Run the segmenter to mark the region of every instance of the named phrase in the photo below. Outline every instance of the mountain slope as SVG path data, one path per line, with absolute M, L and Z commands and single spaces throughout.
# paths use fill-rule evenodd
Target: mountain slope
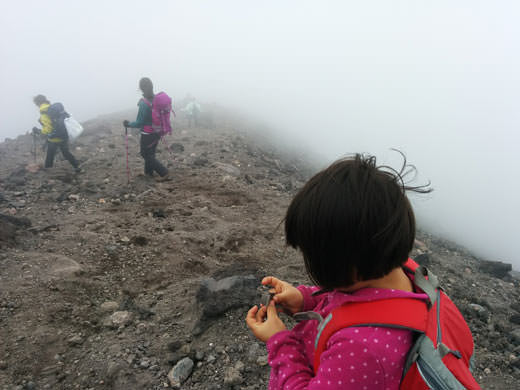
M 301 159 L 274 148 L 263 135 L 242 131 L 251 126 L 227 113 L 215 112 L 213 121 L 205 121 L 209 128 L 188 128 L 183 117 L 176 121 L 174 135 L 160 145 L 158 158 L 169 165 L 174 180 L 160 183 L 140 175 L 144 165 L 138 153 L 138 134 L 129 135 L 130 183 L 127 184 L 125 138 L 120 124 L 126 112 L 85 122 L 85 131 L 71 150 L 82 162 L 83 173 L 76 175 L 66 161 L 58 161 L 54 169 L 43 171 L 33 165 L 30 135 L 0 143 L 0 213 L 5 216 L 0 231 L 0 339 L 0 388 L 97 389 L 160 389 L 170 384 L 167 375 L 173 365 L 186 356 L 197 362 L 183 389 L 217 389 L 222 388 L 265 389 L 268 376 L 265 348 L 251 337 L 244 324 L 245 308 L 259 302 L 261 293 L 254 287 L 261 276 L 272 273 L 295 283 L 308 283 L 299 254 L 285 247 L 281 222 L 292 195 L 312 172 Z M 502 280 L 480 272 L 480 262 L 465 250 L 422 232 L 415 253 L 445 281 L 445 287 L 470 322 L 477 344 L 477 378 L 489 388 L 513 389 L 520 377 L 518 280 Z M 206 290 L 207 278 L 220 279 L 232 277 L 229 291 Z

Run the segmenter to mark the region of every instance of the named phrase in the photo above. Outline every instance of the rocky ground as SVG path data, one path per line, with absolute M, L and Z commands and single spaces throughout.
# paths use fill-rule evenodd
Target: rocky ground
M 182 389 L 265 389 L 269 372 L 265 348 L 250 335 L 244 323 L 245 310 L 262 299 L 257 283 L 264 274 L 274 274 L 294 283 L 307 283 L 299 254 L 285 247 L 281 221 L 292 196 L 314 170 L 307 160 L 277 149 L 250 130 L 245 122 L 219 111 L 197 128 L 188 128 L 184 118 L 177 119 L 173 136 L 160 146 L 159 159 L 167 163 L 173 174 L 172 181 L 160 182 L 142 177 L 142 160 L 138 154 L 138 135 L 129 135 L 130 184 L 127 180 L 124 135 L 120 123 L 129 113 L 94 119 L 85 123 L 85 131 L 71 149 L 82 162 L 83 173 L 75 174 L 66 161 L 58 161 L 54 170 L 39 170 L 31 155 L 32 138 L 27 135 L 0 144 L 0 389 L 163 389 L 181 384 Z M 509 274 L 510 265 L 493 262 L 485 263 L 451 242 L 420 232 L 414 255 L 438 274 L 445 288 L 467 319 L 476 339 L 477 377 L 485 389 L 517 389 L 520 378 L 520 282 Z M 39 150 L 37 163 L 44 158 Z

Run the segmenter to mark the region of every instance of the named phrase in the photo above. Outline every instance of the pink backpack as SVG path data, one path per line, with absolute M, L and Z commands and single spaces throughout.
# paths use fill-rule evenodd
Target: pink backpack
M 161 135 L 161 137 L 166 135 L 172 133 L 172 129 L 170 119 L 170 115 L 173 111 L 175 117 L 172 107 L 172 100 L 165 92 L 160 92 L 154 96 L 153 102 L 148 101 L 147 99 L 143 98 L 143 100 L 152 110 L 152 126 L 144 126 L 143 130 L 148 133 L 157 133 Z

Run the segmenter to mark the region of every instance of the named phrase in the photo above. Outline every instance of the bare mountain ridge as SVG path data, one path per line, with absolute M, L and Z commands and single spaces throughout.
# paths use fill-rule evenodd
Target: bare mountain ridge
M 54 170 L 36 170 L 31 153 L 32 139 L 28 134 L 0 144 L 0 270 L 0 389 L 162 389 L 171 385 L 168 374 L 178 362 L 194 362 L 182 389 L 266 389 L 268 374 L 265 348 L 250 335 L 244 323 L 245 308 L 259 302 L 261 293 L 255 287 L 264 274 L 275 274 L 293 283 L 308 283 L 299 254 L 284 247 L 283 229 L 279 227 L 290 199 L 314 170 L 306 159 L 271 146 L 267 135 L 243 131 L 252 126 L 231 115 L 214 111 L 213 120 L 204 122 L 207 127 L 188 128 L 184 117 L 175 122 L 174 135 L 160 145 L 159 159 L 169 164 L 174 180 L 162 184 L 141 176 L 143 163 L 138 153 L 138 135 L 129 135 L 131 183 L 127 184 L 125 145 L 121 113 L 85 122 L 85 131 L 71 150 L 82 162 L 84 173 L 76 175 L 66 161 L 58 161 Z M 425 233 L 419 233 L 414 255 L 436 273 L 469 322 L 476 340 L 477 375 L 484 388 L 514 389 L 520 379 L 520 329 L 519 284 L 499 262 L 486 265 L 463 248 Z

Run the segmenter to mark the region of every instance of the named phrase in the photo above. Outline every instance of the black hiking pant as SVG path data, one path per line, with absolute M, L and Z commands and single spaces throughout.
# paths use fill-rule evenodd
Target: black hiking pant
M 45 168 L 49 168 L 53 166 L 56 153 L 58 148 L 59 148 L 64 158 L 68 160 L 71 165 L 75 168 L 78 168 L 78 162 L 69 150 L 68 141 L 69 140 L 65 140 L 60 142 L 47 142 L 47 153 L 45 163 Z
M 161 177 L 166 175 L 168 171 L 155 157 L 158 144 L 160 140 L 160 135 L 155 133 L 147 134 L 141 133 L 140 144 L 140 153 L 143 158 L 145 162 L 144 169 L 145 174 L 151 176 L 153 175 L 154 171 L 158 173 Z

